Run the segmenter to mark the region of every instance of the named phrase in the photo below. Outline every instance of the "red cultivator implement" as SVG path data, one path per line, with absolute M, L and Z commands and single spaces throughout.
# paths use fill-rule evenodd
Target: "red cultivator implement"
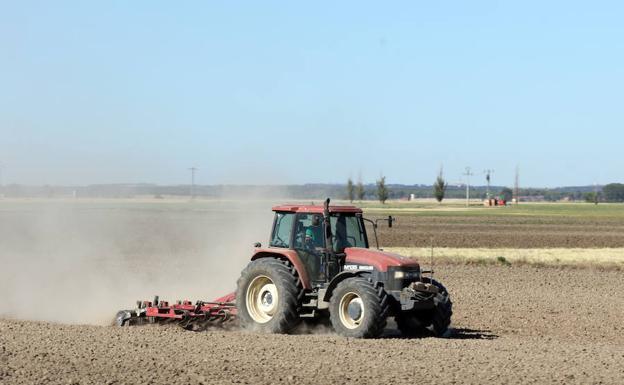
M 184 328 L 190 330 L 202 330 L 215 323 L 224 323 L 236 319 L 237 311 L 235 304 L 235 294 L 233 293 L 216 299 L 210 302 L 198 301 L 194 304 L 189 300 L 178 301 L 174 304 L 170 304 L 166 301 L 160 301 L 157 295 L 153 301 L 137 301 L 137 308 L 133 310 L 123 310 L 118 312 L 115 319 L 115 323 L 119 326 L 132 325 L 139 325 L 145 323 L 162 323 L 175 322 Z

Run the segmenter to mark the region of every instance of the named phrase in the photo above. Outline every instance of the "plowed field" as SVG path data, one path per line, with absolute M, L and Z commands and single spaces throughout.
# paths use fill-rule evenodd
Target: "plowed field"
M 245 333 L 236 329 L 190 332 L 173 325 L 118 328 L 106 325 L 118 309 L 131 307 L 136 299 L 149 299 L 156 293 L 167 299 L 212 299 L 233 289 L 240 270 L 246 264 L 255 241 L 266 242 L 271 223 L 270 203 L 196 202 L 12 202 L 2 201 L 0 211 L 0 384 L 204 383 L 291 384 L 500 383 L 624 383 L 623 270 L 594 269 L 591 262 L 578 268 L 539 267 L 522 264 L 466 265 L 436 261 L 436 277 L 449 288 L 455 307 L 450 338 L 401 338 L 391 323 L 383 338 L 376 340 L 352 340 L 335 336 L 327 329 L 301 330 L 295 335 L 262 335 Z M 529 205 L 524 211 L 449 210 L 396 213 L 398 220 L 392 229 L 379 225 L 381 245 L 413 250 L 434 245 L 448 250 L 521 250 L 547 254 L 541 250 L 586 250 L 588 256 L 600 248 L 615 252 L 624 247 L 624 216 L 611 214 L 615 206 L 552 206 L 548 215 Z M 368 212 L 367 216 L 386 216 L 384 209 Z M 575 214 L 576 207 L 582 207 L 582 215 Z M 560 207 L 573 215 L 561 214 Z
M 187 332 L 176 326 L 151 326 L 123 328 L 100 326 L 73 326 L 22 321 L 0 320 L 0 384 L 54 383 L 125 383 L 184 384 L 193 383 L 216 384 L 240 383 L 249 384 L 330 384 L 455 383 L 622 383 L 624 379 L 624 328 L 621 322 L 624 286 L 621 273 L 547 268 L 480 266 L 438 266 L 438 276 L 451 290 L 455 305 L 454 330 L 449 339 L 430 338 L 402 339 L 389 329 L 386 337 L 378 340 L 351 340 L 332 335 L 323 330 L 317 335 L 261 335 L 232 331 Z
M 556 216 L 433 216 L 415 214 L 399 216 L 394 227 L 390 229 L 382 225 L 379 226 L 379 237 L 383 245 L 389 247 L 425 247 L 431 245 L 431 238 L 437 247 L 467 248 L 471 247 L 492 248 L 593 248 L 624 247 L 624 220 L 615 218 L 592 218 Z

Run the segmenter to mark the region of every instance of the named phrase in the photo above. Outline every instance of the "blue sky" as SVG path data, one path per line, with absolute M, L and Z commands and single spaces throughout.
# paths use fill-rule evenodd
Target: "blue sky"
M 472 166 L 477 184 L 486 168 L 494 169 L 493 184 L 511 185 L 517 164 L 523 186 L 575 185 L 623 181 L 624 108 L 624 5 L 619 2 L 552 1 L 548 2 L 280 2 L 168 2 L 164 1 L 56 2 L 0 2 L 0 155 L 5 183 L 50 184 L 78 184 L 123 182 L 188 183 L 188 167 L 197 165 L 199 184 L 343 182 L 350 176 L 372 182 L 383 173 L 391 183 L 432 183 L 441 163 L 450 182 L 459 181 L 465 166 Z

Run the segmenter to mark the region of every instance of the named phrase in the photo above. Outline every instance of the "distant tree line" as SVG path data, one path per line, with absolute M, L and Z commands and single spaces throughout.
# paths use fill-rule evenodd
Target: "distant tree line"
M 565 200 L 595 202 L 599 201 L 612 202 L 624 202 L 624 184 L 613 183 L 604 186 L 594 193 L 595 186 L 577 186 L 553 188 L 519 188 L 519 194 L 521 198 L 530 201 L 542 201 L 553 202 Z M 440 202 L 444 199 L 465 199 L 465 186 L 449 185 L 440 171 L 433 185 L 413 185 L 387 184 L 384 177 L 383 183 L 386 199 L 406 199 L 412 194 L 417 198 L 434 198 Z M 379 193 L 379 179 L 375 185 L 359 185 L 362 190 L 358 196 L 358 200 L 372 200 L 376 199 L 381 201 Z M 510 187 L 502 186 L 490 186 L 494 196 L 511 202 L 513 198 L 513 191 Z M 476 199 L 486 199 L 487 188 L 483 186 L 471 186 L 471 198 Z
M 122 184 L 91 185 L 85 186 L 32 186 L 12 184 L 2 185 L 0 193 L 5 197 L 32 197 L 55 198 L 65 197 L 90 198 L 131 198 L 139 196 L 163 197 L 170 196 L 189 196 L 189 185 Z M 257 196 L 279 198 L 304 199 L 316 200 L 331 197 L 352 199 L 345 184 L 305 184 L 301 185 L 271 185 L 267 186 L 249 185 L 195 185 L 195 196 L 208 198 L 215 197 L 242 197 Z M 385 192 L 383 196 L 386 200 L 407 199 L 412 193 L 417 198 L 436 198 L 435 185 L 408 185 L 388 183 L 386 178 L 380 179 L 375 183 L 363 183 L 361 179 L 356 182 L 352 181 L 352 193 L 355 201 L 379 200 L 380 186 Z M 520 196 L 528 200 L 552 201 L 567 200 L 582 201 L 594 199 L 592 194 L 597 187 L 589 186 L 576 186 L 547 189 L 541 188 L 524 188 L 519 191 Z M 612 183 L 597 188 L 599 202 L 624 202 L 624 184 Z M 451 184 L 446 181 L 443 199 L 465 199 L 465 187 Z M 504 186 L 491 186 L 491 191 L 509 201 L 512 194 L 511 188 Z M 471 198 L 476 199 L 484 199 L 486 195 L 486 186 L 471 186 Z
M 612 183 L 604 186 L 602 192 L 605 201 L 610 202 L 624 202 L 624 184 L 618 183 Z

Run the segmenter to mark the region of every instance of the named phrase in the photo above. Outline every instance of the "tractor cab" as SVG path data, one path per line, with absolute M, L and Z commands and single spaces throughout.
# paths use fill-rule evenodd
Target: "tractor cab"
M 326 247 L 326 235 L 324 229 L 323 206 L 277 206 L 273 208 L 275 214 L 270 244 L 271 247 L 297 249 L 319 249 Z M 357 247 L 368 248 L 368 240 L 361 210 L 352 206 L 330 206 L 329 209 L 333 248 L 338 253 L 342 252 L 346 247 Z
M 280 248 L 294 250 L 304 264 L 311 282 L 317 285 L 327 282 L 342 270 L 344 262 L 344 249 L 349 248 L 368 248 L 369 245 L 361 209 L 351 206 L 328 206 L 329 230 L 325 221 L 324 206 L 302 205 L 284 205 L 274 207 L 275 217 L 269 247 L 274 248 Z

